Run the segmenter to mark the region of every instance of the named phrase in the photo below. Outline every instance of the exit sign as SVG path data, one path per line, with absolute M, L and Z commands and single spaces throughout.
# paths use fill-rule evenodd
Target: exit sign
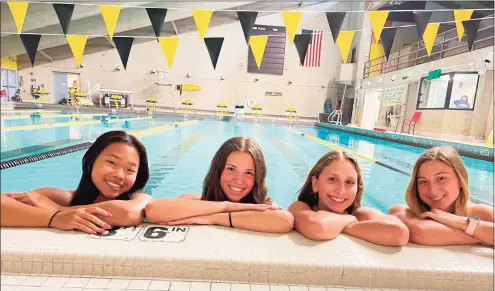
M 429 72 L 428 75 L 427 80 L 432 80 L 440 78 L 441 72 L 441 71 L 439 68 L 438 70 L 434 70 Z

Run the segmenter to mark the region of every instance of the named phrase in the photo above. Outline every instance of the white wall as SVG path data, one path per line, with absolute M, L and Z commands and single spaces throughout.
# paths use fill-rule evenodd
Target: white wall
M 264 113 L 283 113 L 286 107 L 295 107 L 302 116 L 316 116 L 323 111 L 323 105 L 326 98 L 335 95 L 334 77 L 336 69 L 341 63 L 340 53 L 330 34 L 324 34 L 322 45 L 321 67 L 317 68 L 300 67 L 296 47 L 286 42 L 285 71 L 283 76 L 267 75 L 259 75 L 247 73 L 247 56 L 248 50 L 240 24 L 236 22 L 218 27 L 209 28 L 206 37 L 225 37 L 216 70 L 213 69 L 207 50 L 196 31 L 180 35 L 174 66 L 170 73 L 173 84 L 196 84 L 202 87 L 201 92 L 186 92 L 182 98 L 193 100 L 197 108 L 215 110 L 218 102 L 231 103 L 233 90 L 238 98 L 251 97 L 264 106 Z M 166 61 L 157 42 L 151 41 L 133 46 L 126 71 L 115 72 L 115 68 L 122 65 L 116 49 L 83 56 L 84 69 L 77 69 L 73 59 L 55 62 L 19 72 L 27 82 L 29 72 L 34 71 L 37 77 L 37 83 L 43 83 L 51 89 L 53 71 L 80 72 L 82 88 L 86 90 L 86 80 L 90 80 L 92 85 L 99 82 L 102 88 L 129 90 L 133 92 L 133 104 L 144 104 L 146 99 L 151 96 L 155 75 L 151 74 L 152 69 L 167 70 Z M 324 12 L 319 13 L 305 13 L 301 21 L 300 28 L 317 29 L 329 32 L 327 20 Z M 257 19 L 257 24 L 283 26 L 283 20 L 279 13 Z M 325 3 L 318 6 L 311 6 L 308 10 L 318 10 L 342 9 L 342 6 L 353 4 L 340 3 L 334 7 L 334 3 Z M 160 87 L 159 92 L 161 100 L 158 106 L 172 106 L 166 87 Z M 265 96 L 266 91 L 282 92 L 282 97 Z M 221 76 L 226 76 L 225 82 L 220 80 Z M 254 82 L 255 77 L 259 78 L 259 83 Z M 191 78 L 186 78 L 187 73 L 191 73 Z M 25 82 L 26 89 L 31 83 Z M 292 85 L 288 85 L 289 80 L 293 81 Z M 28 97 L 24 96 L 25 101 L 29 101 Z

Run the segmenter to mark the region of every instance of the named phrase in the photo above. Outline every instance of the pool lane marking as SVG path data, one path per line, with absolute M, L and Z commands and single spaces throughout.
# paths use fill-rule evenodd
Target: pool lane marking
M 372 163 L 382 166 L 389 169 L 407 176 L 410 176 L 410 174 L 406 172 L 387 164 L 353 151 L 335 144 L 325 141 L 321 139 L 305 133 L 298 131 L 294 129 L 283 126 L 280 126 L 283 128 L 292 133 L 304 136 L 305 137 L 316 142 L 330 147 L 339 150 L 344 151 L 350 154 L 365 160 Z
M 30 125 L 10 126 L 6 126 L 2 127 L 2 132 L 17 131 L 25 130 L 40 129 L 53 128 L 69 126 L 76 125 L 82 125 L 97 124 L 102 122 L 102 120 L 92 120 L 90 121 L 80 121 L 82 122 L 75 121 L 55 123 L 49 123 Z M 140 117 L 136 118 L 114 119 L 110 119 L 105 122 L 109 123 L 115 123 L 129 121 L 134 121 L 151 119 L 154 117 Z
M 130 133 L 133 135 L 137 137 L 142 137 L 154 134 L 159 132 L 168 130 L 172 129 L 176 126 L 179 126 L 194 125 L 198 123 L 198 120 L 192 120 L 188 121 L 174 122 L 172 123 L 160 126 L 148 128 L 143 130 L 132 132 Z

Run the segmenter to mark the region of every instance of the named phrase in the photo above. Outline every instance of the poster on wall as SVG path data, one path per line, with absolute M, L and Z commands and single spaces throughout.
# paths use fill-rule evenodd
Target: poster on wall
M 405 86 L 396 86 L 398 87 L 393 87 L 385 88 L 382 95 L 382 106 L 391 106 L 402 105 L 407 92 L 407 87 Z

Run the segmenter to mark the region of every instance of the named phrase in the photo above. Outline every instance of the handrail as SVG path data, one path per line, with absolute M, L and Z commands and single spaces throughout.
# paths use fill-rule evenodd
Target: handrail
M 452 41 L 457 40 L 457 34 L 455 28 L 437 35 L 436 41 L 432 48 L 432 52 L 429 56 L 425 53 L 426 49 L 422 40 L 410 45 L 409 48 L 414 50 L 405 52 L 405 48 L 391 54 L 388 61 L 384 56 L 365 62 L 365 65 L 363 73 L 363 78 L 374 76 L 399 70 L 405 68 L 444 58 L 444 53 L 457 49 L 461 49 L 467 47 L 467 43 L 464 39 L 460 44 L 453 47 L 447 45 L 452 43 Z M 488 45 L 476 46 L 476 44 L 482 43 L 494 38 L 493 34 L 489 34 L 491 36 L 475 40 L 473 47 L 474 50 L 490 46 Z M 491 29 L 493 32 L 494 25 L 492 24 L 478 30 L 478 33 Z M 446 39 L 446 35 L 455 32 L 456 36 L 451 38 Z M 464 50 L 463 51 L 446 56 L 447 57 L 463 53 L 464 53 Z M 438 55 L 437 58 L 429 60 L 423 60 L 426 58 L 431 58 Z M 417 55 L 413 58 L 409 58 L 409 56 L 413 54 Z M 440 48 L 438 51 L 434 50 Z

